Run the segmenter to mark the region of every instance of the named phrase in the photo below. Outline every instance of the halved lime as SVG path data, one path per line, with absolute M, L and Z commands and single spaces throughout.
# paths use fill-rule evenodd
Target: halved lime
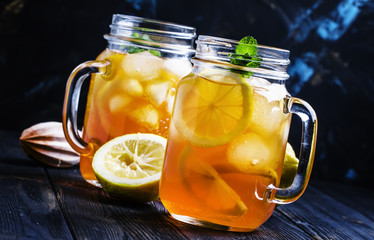
M 94 156 L 92 164 L 93 170 L 97 178 L 103 189 L 109 196 L 127 201 L 146 202 L 154 200 L 158 198 L 158 187 L 165 154 L 166 143 L 166 139 L 160 136 L 154 134 L 138 133 L 124 135 L 111 140 L 98 149 Z

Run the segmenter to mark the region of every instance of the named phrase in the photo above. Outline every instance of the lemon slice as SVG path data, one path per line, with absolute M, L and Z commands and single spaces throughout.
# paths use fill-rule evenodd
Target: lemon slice
M 166 143 L 166 139 L 158 135 L 141 133 L 124 135 L 111 140 L 100 147 L 94 156 L 92 164 L 93 169 L 96 176 L 103 189 L 109 196 L 127 201 L 146 202 L 154 200 L 158 198 L 158 187 L 165 153 Z
M 280 183 L 280 187 L 282 188 L 286 188 L 291 186 L 295 177 L 298 168 L 299 160 L 296 156 L 291 144 L 287 143 L 286 152 L 284 160 L 282 173 Z
M 190 145 L 187 145 L 183 150 L 178 161 L 179 171 L 184 185 L 190 192 L 192 197 L 203 206 L 205 213 L 211 217 L 228 220 L 228 219 L 233 220 L 238 218 L 247 212 L 247 207 L 236 192 L 224 181 L 214 168 L 204 161 L 193 155 L 192 150 Z
M 174 124 L 181 135 L 192 144 L 202 147 L 210 147 L 222 145 L 227 143 L 240 134 L 248 125 L 250 117 L 253 111 L 253 91 L 251 86 L 242 78 L 233 78 L 226 76 L 224 81 L 213 81 L 197 76 L 193 76 L 184 79 L 179 86 L 177 97 L 174 110 Z

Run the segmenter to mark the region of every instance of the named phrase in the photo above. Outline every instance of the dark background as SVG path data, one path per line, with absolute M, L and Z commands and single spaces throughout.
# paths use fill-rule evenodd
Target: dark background
M 374 2 L 367 0 L 302 0 L 252 0 L 217 0 L 213 1 L 179 0 L 108 0 L 104 1 L 60 0 L 0 0 L 0 7 L 0 106 L 1 112 L 0 129 L 19 131 L 37 123 L 47 121 L 61 121 L 63 99 L 66 80 L 74 67 L 85 61 L 94 59 L 107 46 L 102 34 L 108 33 L 112 15 L 118 13 L 134 15 L 168 21 L 196 27 L 199 35 L 210 35 L 235 39 L 248 35 L 254 36 L 260 44 L 289 49 L 291 53 L 291 63 L 288 70 L 291 77 L 287 84 L 287 88 L 292 95 L 304 99 L 313 106 L 318 116 L 319 124 L 317 149 L 312 177 L 332 181 L 346 182 L 368 186 L 374 184 L 374 129 L 373 125 L 374 97 L 374 52 L 373 47 L 374 25 Z M 300 141 L 297 131 L 292 130 L 290 140 L 293 145 Z M 296 122 L 292 129 L 300 128 Z

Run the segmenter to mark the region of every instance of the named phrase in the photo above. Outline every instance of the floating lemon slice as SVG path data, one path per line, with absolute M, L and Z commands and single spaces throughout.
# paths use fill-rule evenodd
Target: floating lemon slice
M 92 166 L 96 177 L 106 193 L 112 197 L 128 201 L 145 202 L 151 201 L 158 198 L 158 187 L 165 153 L 166 143 L 166 139 L 158 135 L 139 133 L 137 134 L 130 134 L 115 138 L 100 147 L 94 156 Z
M 187 145 L 183 150 L 178 160 L 179 170 L 184 186 L 189 190 L 192 197 L 203 206 L 205 213 L 212 217 L 220 219 L 231 220 L 236 219 L 243 215 L 247 212 L 247 207 L 236 192 L 226 183 L 212 166 L 195 156 L 192 152 L 191 146 Z
M 174 110 L 174 124 L 181 135 L 192 144 L 202 147 L 211 147 L 226 144 L 241 133 L 247 127 L 253 111 L 253 91 L 251 86 L 242 78 L 234 78 L 227 76 L 219 81 L 213 81 L 197 76 L 191 76 L 183 80 L 179 87 Z

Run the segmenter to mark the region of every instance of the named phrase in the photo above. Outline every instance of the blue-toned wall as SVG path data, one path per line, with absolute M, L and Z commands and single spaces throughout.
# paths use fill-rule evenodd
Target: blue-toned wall
M 239 39 L 245 35 L 254 35 L 261 44 L 289 49 L 291 53 L 291 63 L 288 70 L 291 77 L 287 84 L 290 93 L 307 101 L 315 108 L 319 119 L 318 141 L 313 178 L 317 178 L 365 185 L 374 184 L 372 176 L 374 172 L 374 125 L 372 120 L 374 108 L 374 52 L 373 47 L 374 25 L 374 1 L 364 0 L 314 0 L 281 0 L 224 0 L 208 1 L 186 0 L 108 0 L 104 1 L 58 0 L 1 0 L 0 5 L 0 70 L 1 74 L 0 105 L 2 111 L 0 122 L 0 129 L 20 130 L 39 122 L 53 120 L 60 121 L 65 82 L 73 68 L 80 63 L 95 58 L 107 45 L 102 36 L 108 32 L 112 13 L 119 13 L 135 15 L 179 23 L 196 27 L 198 34 L 211 35 L 235 39 Z M 299 139 L 299 130 L 292 130 L 290 140 L 295 146 Z M 297 129 L 301 126 L 295 121 L 292 129 Z

